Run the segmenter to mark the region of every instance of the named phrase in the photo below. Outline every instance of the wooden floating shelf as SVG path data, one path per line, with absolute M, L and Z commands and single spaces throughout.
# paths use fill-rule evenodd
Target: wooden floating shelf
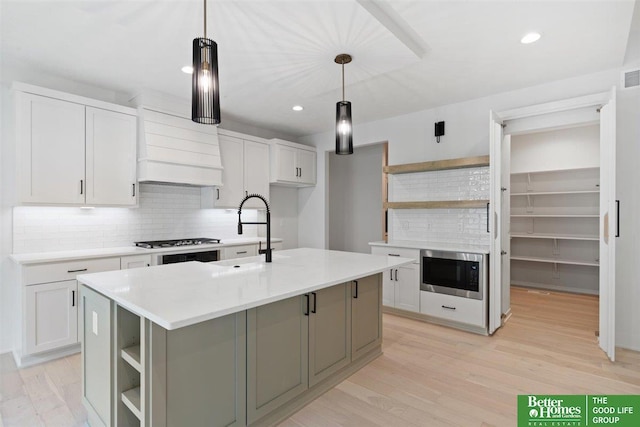
M 386 166 L 382 169 L 384 173 L 393 174 L 400 174 L 422 172 L 443 170 L 467 168 L 490 166 L 490 156 L 486 156 L 470 157 L 415 163 L 395 165 Z
M 450 201 L 420 201 L 398 202 L 388 202 L 384 204 L 385 208 L 392 209 L 450 209 L 473 208 L 485 208 L 489 200 L 452 200 Z

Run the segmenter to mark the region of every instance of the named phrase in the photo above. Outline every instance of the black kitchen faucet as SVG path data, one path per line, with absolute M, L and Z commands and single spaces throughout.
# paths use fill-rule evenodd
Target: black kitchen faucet
M 243 234 L 243 224 L 254 225 L 266 225 L 267 239 L 267 246 L 265 254 L 265 262 L 269 263 L 272 262 L 272 258 L 270 224 L 270 208 L 267 200 L 262 196 L 258 194 L 248 194 L 241 202 L 238 209 L 238 234 L 241 235 Z M 242 208 L 244 204 L 247 200 L 253 198 L 257 198 L 263 201 L 265 205 L 266 209 L 266 222 L 241 222 L 241 216 Z

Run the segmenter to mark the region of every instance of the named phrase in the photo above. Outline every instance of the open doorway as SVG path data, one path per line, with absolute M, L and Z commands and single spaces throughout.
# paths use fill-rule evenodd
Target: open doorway
M 328 176 L 329 230 L 329 249 L 366 253 L 370 253 L 369 242 L 381 240 L 383 235 L 383 224 L 380 214 L 383 203 L 383 186 L 381 175 L 385 144 L 380 143 L 357 148 L 352 155 L 337 155 L 333 153 L 329 154 Z

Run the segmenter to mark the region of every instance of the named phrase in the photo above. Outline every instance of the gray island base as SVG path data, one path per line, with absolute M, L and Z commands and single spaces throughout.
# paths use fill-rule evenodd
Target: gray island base
M 274 425 L 342 381 L 380 355 L 382 342 L 381 271 L 413 261 L 409 259 L 310 249 L 297 249 L 276 253 L 272 264 L 265 264 L 259 257 L 208 264 L 188 263 L 80 276 L 81 288 L 80 320 L 82 343 L 83 399 L 91 426 L 251 426 Z M 176 297 L 175 289 L 181 287 L 199 301 Z

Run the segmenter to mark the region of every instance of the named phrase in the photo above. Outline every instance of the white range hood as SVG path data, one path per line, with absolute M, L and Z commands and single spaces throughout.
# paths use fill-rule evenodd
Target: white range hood
M 198 186 L 217 186 L 222 185 L 222 167 L 217 130 L 215 126 L 198 124 L 179 116 L 156 111 L 139 105 L 138 110 L 138 182 L 154 182 Z

